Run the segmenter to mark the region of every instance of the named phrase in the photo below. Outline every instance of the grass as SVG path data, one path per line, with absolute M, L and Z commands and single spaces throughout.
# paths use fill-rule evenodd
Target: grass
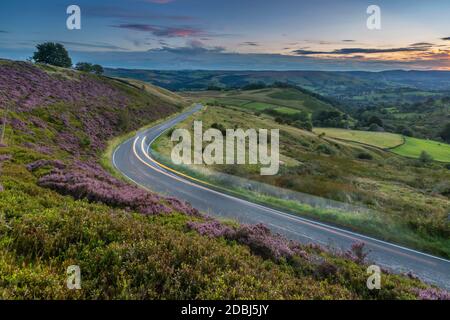
M 418 158 L 423 151 L 427 152 L 434 160 L 442 162 L 450 162 L 450 145 L 436 141 L 428 140 L 406 137 L 406 143 L 398 147 L 392 149 L 392 152 L 402 156 L 414 158 Z
M 43 187 L 38 182 L 39 178 L 51 172 L 49 166 L 30 173 L 26 165 L 40 159 L 64 159 L 70 172 L 74 161 L 99 162 L 100 152 L 73 154 L 62 150 L 68 143 L 51 140 L 64 130 L 76 136 L 87 131 L 76 121 L 82 101 L 77 104 L 45 108 L 38 106 L 33 116 L 44 122 L 46 129 L 39 129 L 30 121 L 30 112 L 20 113 L 25 130 L 7 128 L 15 135 L 8 135 L 8 147 L 0 147 L 0 187 L 0 299 L 262 299 L 414 299 L 418 297 L 417 291 L 427 287 L 419 281 L 398 275 L 384 274 L 382 290 L 368 290 L 366 284 L 366 267 L 354 261 L 315 247 L 303 247 L 308 258 L 296 257 L 277 261 L 263 257 L 254 247 L 234 241 L 203 236 L 187 227 L 187 221 L 201 221 L 201 217 L 191 217 L 178 213 L 150 216 L 119 208 L 113 204 L 107 205 L 86 200 L 78 200 Z M 118 135 L 156 120 L 153 113 L 146 114 L 137 109 L 138 114 L 131 113 L 127 127 L 101 137 L 102 146 L 114 134 Z M 148 111 L 150 106 L 161 106 L 161 99 L 153 99 L 142 95 L 143 91 L 128 87 L 123 89 L 134 106 Z M 68 265 L 79 265 L 82 273 L 82 290 L 68 290 L 66 286 Z M 39 142 L 54 148 L 44 153 L 23 144 L 30 135 L 29 130 L 34 130 Z M 133 134 L 128 133 L 111 140 L 103 161 L 110 158 L 115 145 Z M 103 108 L 92 108 L 86 114 L 90 120 L 102 116 Z M 176 112 L 181 108 L 170 108 L 170 103 L 158 111 L 157 116 L 167 115 L 167 109 Z M 57 117 L 62 109 L 69 114 L 63 127 Z M 109 127 L 103 121 L 93 132 L 98 133 Z M 107 103 L 108 111 L 116 111 Z M 112 121 L 111 128 L 118 121 Z
M 280 128 L 280 158 L 282 162 L 279 175 L 263 177 L 259 175 L 259 166 L 249 165 L 233 166 L 221 165 L 207 166 L 209 170 L 217 171 L 287 189 L 373 209 L 378 216 L 354 215 L 350 212 L 344 213 L 337 210 L 325 210 L 304 207 L 302 203 L 296 203 L 248 192 L 248 190 L 236 190 L 236 186 L 232 186 L 233 192 L 252 200 L 283 208 L 295 213 L 331 223 L 387 240 L 446 257 L 450 256 L 449 232 L 447 218 L 450 202 L 447 196 L 450 178 L 450 171 L 440 164 L 435 163 L 429 167 L 417 167 L 416 163 L 383 150 L 402 142 L 401 135 L 356 131 L 362 143 L 333 139 L 328 135 L 322 137 L 317 134 L 306 131 L 287 125 L 280 125 L 264 115 L 258 116 L 240 109 L 212 106 L 177 125 L 180 128 L 191 129 L 192 120 L 202 120 L 205 129 L 215 123 L 220 123 L 226 128 Z M 170 151 L 173 145 L 167 135 L 163 135 L 155 142 L 154 149 L 164 157 L 170 158 Z M 193 167 L 188 174 L 206 181 L 213 179 L 206 174 L 201 177 L 202 168 Z M 374 136 L 378 138 L 378 148 L 371 147 Z M 330 132 L 347 132 L 340 129 L 330 129 Z M 363 160 L 367 155 L 371 156 L 370 160 Z M 389 228 L 383 226 L 389 221 Z
M 401 243 L 410 247 L 419 248 L 425 251 L 438 252 L 446 256 L 450 256 L 450 251 L 441 248 L 449 248 L 450 244 L 450 240 L 431 236 L 424 236 L 416 233 L 405 225 L 399 223 L 390 217 L 366 208 L 343 209 L 335 206 L 325 199 L 321 200 L 317 198 L 313 202 L 317 204 L 313 206 L 307 203 L 293 200 L 284 199 L 280 197 L 266 193 L 261 193 L 241 187 L 242 180 L 232 184 L 229 178 L 225 180 L 211 170 L 203 170 L 199 167 L 175 165 L 166 157 L 156 154 L 156 160 L 186 175 L 206 183 L 215 190 L 238 197 L 239 198 L 304 217 L 346 228 L 347 230 L 354 231 L 386 241 L 397 243 Z M 252 185 L 251 181 L 245 185 Z M 319 205 L 320 201 L 324 204 Z
M 298 113 L 298 110 L 292 109 L 293 108 L 283 107 L 278 107 L 274 109 L 276 110 L 276 111 L 280 113 L 288 115 L 292 115 Z
M 313 130 L 316 134 L 320 134 L 324 133 L 328 137 L 361 143 L 373 146 L 384 149 L 393 148 L 401 145 L 404 141 L 402 136 L 398 134 L 389 133 L 385 132 L 373 132 L 365 131 L 351 130 L 336 128 L 316 128 Z
M 409 137 L 404 137 L 398 134 L 383 132 L 376 132 L 352 130 L 333 128 L 315 128 L 313 131 L 317 134 L 325 133 L 325 136 L 369 145 L 384 149 L 389 149 L 396 154 L 406 157 L 413 158 L 419 158 L 422 151 L 424 151 L 431 155 L 434 160 L 442 162 L 450 162 L 450 145 L 432 140 L 428 140 Z
M 215 103 L 248 108 L 247 107 L 253 104 L 254 110 L 263 110 L 269 108 L 283 107 L 300 111 L 314 112 L 336 110 L 333 106 L 292 88 L 269 88 L 261 90 L 238 90 L 222 92 L 212 91 L 191 92 L 187 94 L 190 98 L 195 98 L 213 104 Z
M 243 108 L 258 111 L 263 111 L 269 109 L 273 109 L 275 106 L 271 104 L 260 102 L 251 102 L 241 106 Z

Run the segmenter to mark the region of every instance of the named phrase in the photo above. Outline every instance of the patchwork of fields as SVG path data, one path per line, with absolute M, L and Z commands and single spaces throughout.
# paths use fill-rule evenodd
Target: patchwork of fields
M 389 133 L 385 132 L 375 132 L 352 130 L 343 129 L 335 128 L 315 128 L 313 131 L 318 134 L 323 134 L 324 132 L 325 136 L 339 139 L 361 143 L 385 149 L 390 148 L 394 148 L 404 143 L 404 140 L 402 136 L 398 134 Z
M 286 88 L 268 88 L 256 90 L 239 90 L 222 92 L 218 91 L 210 91 L 193 94 L 197 97 L 201 97 L 202 102 L 206 103 L 228 105 L 237 107 L 252 111 L 261 112 L 270 109 L 276 110 L 281 113 L 292 114 L 302 111 L 311 112 L 316 111 L 327 111 L 336 110 L 333 106 L 312 96 L 306 94 L 294 89 Z
M 430 155 L 434 160 L 442 162 L 450 162 L 450 145 L 437 141 L 414 138 L 410 137 L 405 137 L 399 134 L 383 132 L 375 132 L 352 130 L 333 128 L 315 128 L 314 132 L 318 134 L 323 134 L 328 137 L 360 143 L 384 149 L 388 149 L 394 153 L 405 157 L 414 158 L 419 158 L 422 152 L 424 151 Z
M 393 149 L 392 151 L 400 155 L 407 157 L 418 158 L 423 150 L 432 156 L 434 160 L 444 162 L 450 162 L 450 145 L 436 141 L 428 140 L 406 137 L 406 141 L 405 144 Z

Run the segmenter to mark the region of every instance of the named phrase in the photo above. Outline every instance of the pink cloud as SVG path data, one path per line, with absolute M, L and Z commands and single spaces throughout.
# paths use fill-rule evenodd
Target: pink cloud
M 201 30 L 196 29 L 188 27 L 165 27 L 146 24 L 123 24 L 114 26 L 118 28 L 139 31 L 150 32 L 156 36 L 165 37 L 181 37 L 200 36 L 205 33 Z M 156 0 L 161 1 L 163 0 Z

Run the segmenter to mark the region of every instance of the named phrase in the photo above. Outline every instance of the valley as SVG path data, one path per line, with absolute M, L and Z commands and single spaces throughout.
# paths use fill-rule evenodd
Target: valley
M 329 222 L 368 234 L 447 257 L 449 252 L 447 215 L 450 209 L 449 192 L 450 172 L 448 168 L 448 144 L 406 137 L 395 133 L 352 130 L 340 128 L 315 128 L 310 131 L 296 121 L 281 121 L 279 113 L 274 114 L 267 110 L 275 110 L 285 102 L 281 99 L 276 101 L 274 105 L 268 104 L 267 109 L 255 110 L 253 104 L 267 94 L 266 90 L 240 92 L 235 96 L 230 92 L 218 97 L 216 92 L 212 98 L 209 92 L 183 93 L 190 99 L 197 99 L 207 104 L 206 109 L 186 120 L 176 127 L 192 130 L 192 121 L 202 121 L 204 128 L 220 126 L 224 128 L 280 128 L 280 172 L 277 176 L 265 177 L 258 175 L 259 167 L 255 165 L 230 166 L 224 165 L 209 165 L 207 169 L 294 191 L 373 209 L 377 213 L 367 216 L 348 213 L 326 213 L 316 210 L 301 208 L 294 204 L 270 198 L 261 201 L 287 208 L 302 215 Z M 156 140 L 155 149 L 172 167 L 169 157 L 172 146 L 169 133 Z M 214 175 L 198 165 L 180 169 L 190 174 L 214 182 Z M 291 100 L 291 108 L 305 112 L 310 105 L 305 100 Z M 422 159 L 422 150 L 431 157 Z M 246 190 L 234 190 L 242 194 L 248 194 Z M 262 199 L 261 195 L 253 194 L 252 198 Z M 348 116 L 348 123 L 353 120 Z
M 185 202 L 150 191 L 162 183 L 157 181 L 147 189 L 138 188 L 105 164 L 107 157 L 102 155 L 110 140 L 120 142 L 117 138 L 144 126 L 155 125 L 164 118 L 182 112 L 190 104 L 183 97 L 145 83 L 104 77 L 52 66 L 0 60 L 0 93 L 6 129 L 4 143 L 0 147 L 0 275 L 0 297 L 7 299 L 236 299 L 244 298 L 261 299 L 387 299 L 391 298 L 416 299 L 425 296 L 445 293 L 418 280 L 401 275 L 386 273 L 384 282 L 391 284 L 382 290 L 370 291 L 365 284 L 367 258 L 360 245 L 337 252 L 320 246 L 298 244 L 272 232 L 261 224 L 256 225 L 217 220 L 206 216 Z M 66 288 L 66 268 L 75 263 L 82 271 L 82 290 L 71 291 Z M 321 271 L 324 265 L 333 265 L 333 272 Z M 348 282 L 357 278 L 362 281 Z

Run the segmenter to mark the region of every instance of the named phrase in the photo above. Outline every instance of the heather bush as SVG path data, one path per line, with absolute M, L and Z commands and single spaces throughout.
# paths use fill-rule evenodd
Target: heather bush
M 434 288 L 429 288 L 425 289 L 417 290 L 418 294 L 418 297 L 423 300 L 450 300 L 450 293 L 447 291 Z
M 101 98 L 107 98 L 110 105 L 125 105 L 128 99 L 121 92 L 105 82 L 96 80 L 88 75 L 80 74 L 72 80 L 65 77 L 50 74 L 28 63 L 19 62 L 0 64 L 0 91 L 6 92 L 7 102 L 13 102 L 16 111 L 28 111 L 39 106 L 49 105 L 61 101 L 70 103 L 86 101 L 95 105 L 101 102 Z
M 369 252 L 366 251 L 364 242 L 356 242 L 351 245 L 351 247 L 345 254 L 346 257 L 358 263 L 362 264 L 366 262 L 366 259 L 369 253 Z
M 29 143 L 36 151 L 51 154 L 53 150 L 48 146 L 55 146 L 73 156 L 78 157 L 85 155 L 92 157 L 98 157 L 98 153 L 105 148 L 105 141 L 126 131 L 132 130 L 177 111 L 179 107 L 146 92 L 107 78 L 101 78 L 68 70 L 46 66 L 44 71 L 42 66 L 37 67 L 27 63 L 15 62 L 8 62 L 0 66 L 0 93 L 5 92 L 0 98 L 13 106 L 14 114 L 10 114 L 8 125 L 15 131 L 12 137 L 20 144 Z
M 251 249 L 253 253 L 265 258 L 277 261 L 283 258 L 289 259 L 296 255 L 307 259 L 307 254 L 299 244 L 289 240 L 278 234 L 273 234 L 265 225 L 261 224 L 251 225 L 245 224 L 235 227 L 228 226 L 210 217 L 208 221 L 196 222 L 190 222 L 187 224 L 188 228 L 196 231 L 202 235 L 214 238 L 223 237 L 228 240 L 237 242 L 246 245 Z
M 157 195 L 118 180 L 108 174 L 100 167 L 94 163 L 90 163 L 75 162 L 69 170 L 54 170 L 49 174 L 42 177 L 38 180 L 38 185 L 44 187 L 52 189 L 64 195 L 70 195 L 77 199 L 86 199 L 92 202 L 99 202 L 116 207 L 139 212 L 146 215 L 165 214 L 175 211 L 190 215 L 199 215 L 198 211 L 187 204 L 183 203 L 172 198 L 165 199 Z
M 0 154 L 0 163 L 12 159 L 12 156 L 9 154 Z
M 196 231 L 201 235 L 213 238 L 225 237 L 225 238 L 229 239 L 235 234 L 235 230 L 230 227 L 225 225 L 213 219 L 208 221 L 191 221 L 187 223 L 188 228 Z
M 27 170 L 32 171 L 34 171 L 43 167 L 48 166 L 58 169 L 64 169 L 67 167 L 66 166 L 62 161 L 58 160 L 51 160 L 41 159 L 31 163 L 26 166 Z
M 233 239 L 242 244 L 249 246 L 254 253 L 266 258 L 272 258 L 276 260 L 283 258 L 288 258 L 292 256 L 293 252 L 289 246 L 290 242 L 280 235 L 273 235 L 269 229 L 261 223 L 256 225 L 243 225 L 239 227 L 233 237 Z
M 365 299 L 414 299 L 419 298 L 419 290 L 427 290 L 435 291 L 425 286 L 417 279 L 410 278 L 394 275 L 383 269 L 383 290 L 368 290 L 366 284 L 367 276 L 365 263 L 367 254 L 362 243 L 354 243 L 350 249 L 343 253 L 315 244 L 302 245 L 285 239 L 278 235 L 273 235 L 269 229 L 262 225 L 245 225 L 231 227 L 211 218 L 205 221 L 187 222 L 188 229 L 195 230 L 201 235 L 211 238 L 223 238 L 234 244 L 234 242 L 248 246 L 252 253 L 274 262 L 284 265 L 287 263 L 299 277 L 312 277 L 318 281 L 325 281 L 329 284 L 342 285 L 354 292 L 359 297 Z M 417 286 L 422 286 L 418 290 Z

